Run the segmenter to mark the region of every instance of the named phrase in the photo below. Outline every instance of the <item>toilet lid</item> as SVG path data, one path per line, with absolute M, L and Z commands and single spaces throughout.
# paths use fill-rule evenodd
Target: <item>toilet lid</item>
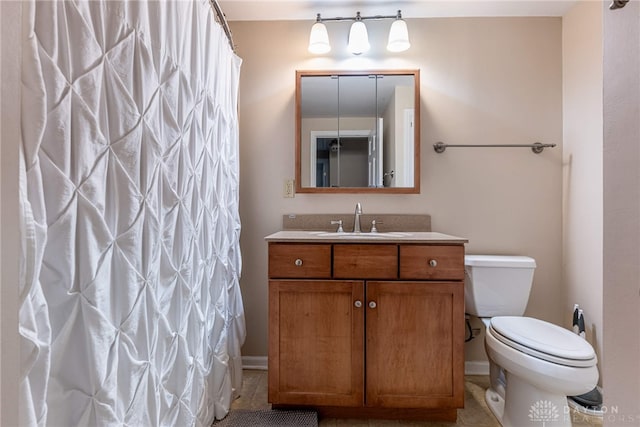
M 494 336 L 503 343 L 532 356 L 555 363 L 569 366 L 582 367 L 594 366 L 597 360 L 594 350 L 588 342 L 572 332 L 559 326 L 534 318 L 510 316 L 500 316 L 491 318 L 490 326 Z

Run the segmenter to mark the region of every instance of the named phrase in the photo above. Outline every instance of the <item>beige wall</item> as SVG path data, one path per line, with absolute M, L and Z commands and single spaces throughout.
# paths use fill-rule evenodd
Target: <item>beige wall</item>
M 640 73 L 640 2 L 632 1 L 623 9 L 613 11 L 607 10 L 608 3 L 603 3 L 604 99 L 604 258 L 603 267 L 604 276 L 603 321 L 604 325 L 602 370 L 605 405 L 609 408 L 616 408 L 618 412 L 605 418 L 605 425 L 640 426 L 640 333 L 638 317 L 640 310 Z
M 538 263 L 527 314 L 561 324 L 565 308 L 562 299 L 562 49 L 561 18 L 408 19 L 412 44 L 410 51 L 394 55 L 383 50 L 389 23 L 374 20 L 368 26 L 373 50 L 359 58 L 348 54 L 341 42 L 347 39 L 348 24 L 327 24 L 334 50 L 330 56 L 314 57 L 306 51 L 311 22 L 231 22 L 238 53 L 243 59 L 240 88 L 241 200 L 243 268 L 242 287 L 247 323 L 247 339 L 242 353 L 246 356 L 267 355 L 267 247 L 263 237 L 281 228 L 281 215 L 289 213 L 353 212 L 355 202 L 361 202 L 366 213 L 429 213 L 435 230 L 469 238 L 468 253 L 532 255 Z M 293 199 L 283 199 L 283 180 L 294 177 L 294 113 L 295 71 L 322 69 L 387 69 L 421 69 L 421 195 L 327 195 L 299 194 Z M 528 149 L 452 148 L 439 155 L 431 147 L 437 140 L 452 144 L 503 144 L 543 142 L 559 144 L 537 156 Z M 468 344 L 467 360 L 485 359 L 481 338 Z
M 603 128 L 602 105 L 602 8 L 599 2 L 581 1 L 563 17 L 563 203 L 563 286 L 564 293 L 563 314 L 564 326 L 571 327 L 573 306 L 576 302 L 584 310 L 586 325 L 586 338 L 595 347 L 598 357 L 602 357 L 602 298 L 603 290 L 602 271 L 603 243 Z

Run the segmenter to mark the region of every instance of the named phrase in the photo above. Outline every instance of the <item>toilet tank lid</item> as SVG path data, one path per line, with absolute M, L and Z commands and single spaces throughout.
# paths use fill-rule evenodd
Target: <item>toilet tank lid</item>
M 530 257 L 524 256 L 489 255 L 465 255 L 465 265 L 471 266 L 490 267 L 513 268 L 536 268 L 536 263 L 534 259 Z

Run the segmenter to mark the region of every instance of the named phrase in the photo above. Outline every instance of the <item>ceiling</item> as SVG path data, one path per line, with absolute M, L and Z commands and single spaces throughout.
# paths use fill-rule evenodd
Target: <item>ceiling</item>
M 382 0 L 217 0 L 229 21 L 298 20 L 313 21 L 317 13 L 321 13 L 323 17 L 353 17 L 358 10 L 363 16 L 384 15 L 394 15 L 399 8 L 404 18 L 494 16 L 563 16 L 566 12 L 577 0 L 400 0 L 396 1 Z

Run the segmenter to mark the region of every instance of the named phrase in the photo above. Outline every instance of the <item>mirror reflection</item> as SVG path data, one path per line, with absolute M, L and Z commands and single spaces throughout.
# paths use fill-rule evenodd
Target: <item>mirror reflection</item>
M 298 192 L 365 192 L 372 191 L 417 193 L 419 180 L 419 96 L 418 92 L 419 82 L 418 71 L 350 72 L 311 72 L 297 71 L 297 131 L 296 186 Z

